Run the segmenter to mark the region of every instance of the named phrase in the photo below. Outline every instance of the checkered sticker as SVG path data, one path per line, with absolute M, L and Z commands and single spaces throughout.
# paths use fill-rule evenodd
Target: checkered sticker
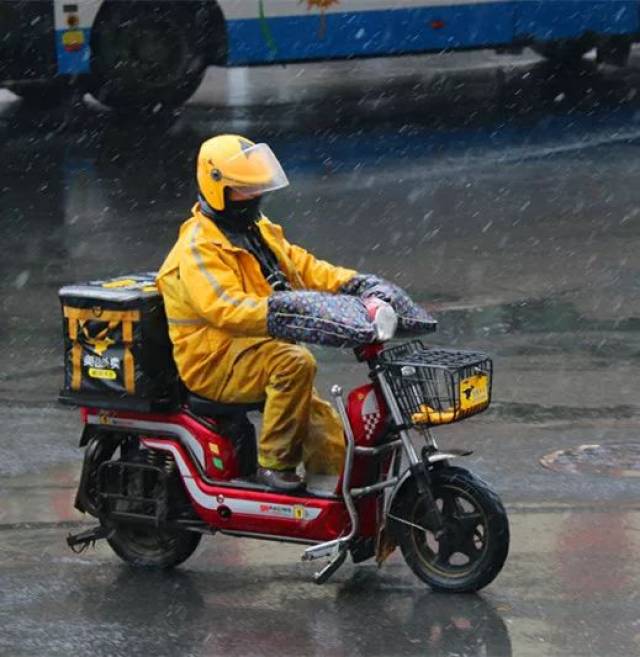
M 374 390 L 370 390 L 362 405 L 362 418 L 365 430 L 365 436 L 367 441 L 371 440 L 380 421 L 381 415 Z
M 367 441 L 371 440 L 374 434 L 378 424 L 380 420 L 380 413 L 379 412 L 375 413 L 363 415 L 364 426 L 365 428 L 365 436 Z

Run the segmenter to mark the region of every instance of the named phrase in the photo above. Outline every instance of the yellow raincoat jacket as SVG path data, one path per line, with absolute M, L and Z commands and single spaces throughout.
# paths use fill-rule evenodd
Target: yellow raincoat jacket
M 267 399 L 259 448 L 259 459 L 262 467 L 294 467 L 302 457 L 308 469 L 318 472 L 336 473 L 342 462 L 343 439 L 341 424 L 331 406 L 317 397 L 312 384 L 315 364 L 310 353 L 303 347 L 271 338 L 267 333 L 267 300 L 272 291 L 253 255 L 231 244 L 220 229 L 202 213 L 197 203 L 193 209 L 193 216 L 181 226 L 178 240 L 159 271 L 157 281 L 164 300 L 174 357 L 180 375 L 187 388 L 197 394 L 223 402 L 245 402 Z M 287 241 L 280 226 L 263 217 L 258 223 L 262 237 L 277 259 L 292 288 L 335 292 L 356 275 L 356 271 L 330 265 Z

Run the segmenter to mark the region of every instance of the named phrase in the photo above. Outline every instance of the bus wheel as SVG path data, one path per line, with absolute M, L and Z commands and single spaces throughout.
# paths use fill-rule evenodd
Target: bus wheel
M 8 88 L 22 99 L 24 103 L 32 107 L 42 109 L 53 107 L 72 97 L 73 91 L 69 84 L 52 81 L 45 82 L 18 82 L 11 84 Z
M 597 59 L 598 63 L 603 63 L 618 67 L 623 67 L 627 65 L 631 54 L 632 40 L 626 37 L 617 37 L 607 37 L 600 39 L 597 49 Z
M 545 43 L 541 43 L 533 44 L 531 47 L 537 54 L 545 58 L 552 64 L 560 66 L 576 66 L 580 64 L 585 54 L 591 50 L 595 44 L 589 39 L 578 39 L 574 40 L 562 40 Z
M 101 102 L 116 109 L 148 109 L 153 111 L 180 106 L 194 93 L 203 78 L 206 67 L 204 55 L 193 42 L 193 16 L 173 3 L 145 3 L 133 9 L 130 3 L 113 3 L 107 6 L 107 11 L 99 16 L 93 31 L 91 43 L 92 55 L 92 93 Z

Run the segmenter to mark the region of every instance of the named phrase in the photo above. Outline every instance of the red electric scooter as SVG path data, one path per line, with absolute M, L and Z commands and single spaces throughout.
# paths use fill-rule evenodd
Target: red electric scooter
M 257 466 L 255 431 L 246 414 L 262 405 L 224 405 L 185 392 L 179 410 L 162 414 L 95 408 L 82 408 L 84 463 L 75 506 L 99 519 L 98 527 L 67 538 L 73 550 L 81 550 L 103 537 L 123 560 L 139 566 L 174 567 L 193 553 L 204 534 L 220 534 L 306 544 L 303 560 L 329 559 L 328 563 L 314 576 L 317 583 L 325 582 L 350 553 L 355 563 L 375 557 L 380 564 L 399 545 L 409 568 L 435 590 L 462 592 L 479 590 L 499 574 L 509 550 L 509 525 L 502 503 L 481 479 L 449 462 L 472 452 L 437 449 L 432 426 L 459 421 L 486 409 L 490 402 L 492 364 L 485 354 L 429 347 L 415 340 L 394 346 L 374 345 L 355 349 L 357 359 L 367 364 L 371 382 L 351 391 L 344 400 L 341 387 L 333 386 L 332 395 L 344 426 L 346 453 L 343 471 L 334 491 L 301 490 L 291 494 L 273 491 L 252 480 Z

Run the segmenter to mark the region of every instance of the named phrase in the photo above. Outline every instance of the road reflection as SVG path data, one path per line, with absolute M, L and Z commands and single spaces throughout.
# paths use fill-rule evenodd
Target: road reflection
M 162 573 L 139 572 L 125 568 L 108 568 L 96 580 L 88 573 L 67 592 L 57 641 L 63 641 L 78 629 L 83 636 L 91 636 L 80 654 L 106 655 L 125 644 L 135 647 L 136 654 L 171 654 L 207 656 L 222 655 L 244 657 L 251 655 L 314 655 L 365 657 L 396 655 L 453 655 L 506 657 L 512 654 L 507 626 L 493 606 L 481 596 L 452 596 L 427 593 L 405 586 L 380 582 L 379 573 L 364 569 L 356 571 L 351 579 L 315 591 L 313 583 L 292 580 L 289 568 L 271 569 L 268 578 L 254 565 L 229 574 L 181 571 Z

